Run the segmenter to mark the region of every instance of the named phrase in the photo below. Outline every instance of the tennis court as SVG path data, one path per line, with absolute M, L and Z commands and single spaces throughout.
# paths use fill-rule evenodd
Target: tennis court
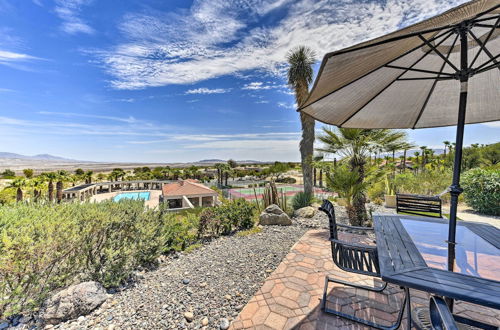
M 263 187 L 258 187 L 254 188 L 233 188 L 228 190 L 228 197 L 231 199 L 240 198 L 244 198 L 248 200 L 254 200 L 256 194 L 258 199 L 262 198 L 265 188 Z M 303 191 L 303 185 L 286 184 L 280 185 L 277 184 L 277 189 L 280 195 L 284 193 L 287 197 L 293 196 L 299 192 Z M 329 195 L 329 193 L 319 188 L 315 188 L 314 191 L 315 195 L 324 196 Z

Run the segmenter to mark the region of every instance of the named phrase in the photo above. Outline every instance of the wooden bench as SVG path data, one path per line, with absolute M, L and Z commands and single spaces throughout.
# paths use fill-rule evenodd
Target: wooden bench
M 397 213 L 404 213 L 408 214 L 426 216 L 438 218 L 442 218 L 442 202 L 440 196 L 413 195 L 415 194 L 396 194 Z

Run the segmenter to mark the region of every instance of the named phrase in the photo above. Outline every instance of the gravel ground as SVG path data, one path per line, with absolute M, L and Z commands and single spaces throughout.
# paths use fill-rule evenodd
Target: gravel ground
M 311 218 L 294 218 L 294 223 L 300 226 L 311 228 L 324 228 L 328 229 L 329 225 L 328 218 L 324 212 L 318 212 Z M 347 215 L 345 207 L 335 205 L 334 207 L 335 209 L 336 221 L 340 224 L 349 225 L 349 221 Z M 367 210 L 371 210 L 372 214 L 391 214 L 396 213 L 396 209 L 385 208 L 383 205 L 367 204 Z
M 224 329 L 251 298 L 257 289 L 261 287 L 265 279 L 279 264 L 293 245 L 308 230 L 301 226 L 290 226 L 286 227 L 270 226 L 263 228 L 263 232 L 243 237 L 233 236 L 219 238 L 190 253 L 183 253 L 162 263 L 159 269 L 139 275 L 139 279 L 134 286 L 114 294 L 98 309 L 91 314 L 78 320 L 61 324 L 53 328 L 66 329 L 181 329 L 186 328 L 193 329 L 202 328 L 205 323 L 209 329 Z

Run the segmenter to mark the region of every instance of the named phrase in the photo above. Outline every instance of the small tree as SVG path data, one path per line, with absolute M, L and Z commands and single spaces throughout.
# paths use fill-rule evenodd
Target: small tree
M 24 169 L 23 172 L 24 175 L 27 179 L 31 179 L 32 178 L 34 174 L 34 170 L 32 169 Z

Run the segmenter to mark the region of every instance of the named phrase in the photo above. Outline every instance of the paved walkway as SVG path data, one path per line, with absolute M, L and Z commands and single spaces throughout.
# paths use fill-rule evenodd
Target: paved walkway
M 239 314 L 237 318 L 231 325 L 231 329 L 366 329 L 357 324 L 323 313 L 320 308 L 320 302 L 326 273 L 342 279 L 372 285 L 374 280 L 372 278 L 341 271 L 332 262 L 327 230 L 310 230 L 297 242 L 286 257 L 274 272 L 269 276 L 264 284 Z M 331 290 L 328 297 L 329 307 L 386 325 L 395 321 L 403 296 L 399 287 L 388 286 L 388 294 L 378 294 L 330 283 Z M 463 303 L 456 303 L 456 313 L 472 316 L 500 327 L 500 311 L 494 311 L 481 307 Z M 428 295 L 422 292 L 412 291 L 412 307 L 426 306 L 428 301 Z M 368 244 L 373 243 L 361 236 L 341 233 L 340 239 Z

